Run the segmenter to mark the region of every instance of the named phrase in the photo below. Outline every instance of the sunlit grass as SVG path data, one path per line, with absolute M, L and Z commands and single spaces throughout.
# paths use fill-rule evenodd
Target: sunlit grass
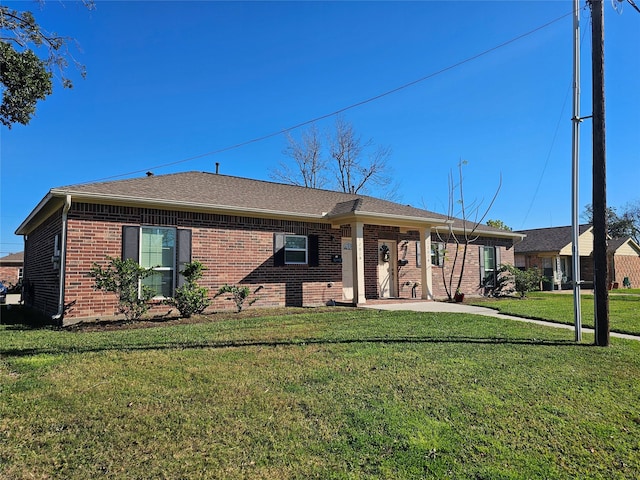
M 486 298 L 469 300 L 474 304 L 493 308 L 505 314 L 549 321 L 566 324 L 574 324 L 573 294 L 533 292 L 523 299 L 517 298 Z M 609 295 L 609 314 L 610 330 L 640 336 L 640 295 L 617 293 Z M 594 328 L 594 297 L 590 294 L 582 294 L 581 299 L 582 326 Z
M 391 478 L 633 478 L 640 469 L 640 343 L 613 339 L 611 348 L 572 343 L 572 332 L 486 317 L 464 315 L 346 310 L 331 313 L 294 315 L 113 332 L 73 332 L 49 329 L 31 330 L 0 326 L 0 478 L 277 478 Z

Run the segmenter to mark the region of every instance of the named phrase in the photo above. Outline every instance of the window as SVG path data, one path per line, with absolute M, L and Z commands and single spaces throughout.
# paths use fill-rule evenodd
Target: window
M 289 265 L 308 265 L 314 267 L 319 265 L 318 250 L 318 244 L 319 240 L 317 235 L 309 235 L 309 236 L 290 234 L 275 234 L 274 239 L 274 263 L 276 266 Z
M 152 268 L 156 273 L 144 279 L 143 284 L 153 289 L 158 297 L 170 297 L 173 295 L 176 257 L 176 234 L 175 229 L 170 228 L 142 227 L 140 241 L 140 265 L 145 268 Z
M 445 249 L 445 243 L 435 242 L 431 244 L 431 261 L 432 265 L 441 267 L 444 265 Z
M 285 238 L 284 252 L 285 256 L 285 264 L 307 264 L 307 236 L 290 235 L 286 235 Z
M 431 264 L 434 266 L 438 266 L 442 267 L 444 264 L 445 248 L 445 244 L 440 242 L 431 242 Z M 420 242 L 416 242 L 416 266 L 421 268 L 421 246 Z
M 480 267 L 481 285 L 485 287 L 492 288 L 496 287 L 498 270 L 500 261 L 499 256 L 500 253 L 499 248 L 491 246 L 480 246 Z
M 122 259 L 133 259 L 143 267 L 155 270 L 156 274 L 144 279 L 144 284 L 152 288 L 155 292 L 157 297 L 169 297 L 173 296 L 175 289 L 184 283 L 184 278 L 179 273 L 191 259 L 191 230 L 185 229 L 177 229 L 169 227 L 155 227 L 123 226 Z

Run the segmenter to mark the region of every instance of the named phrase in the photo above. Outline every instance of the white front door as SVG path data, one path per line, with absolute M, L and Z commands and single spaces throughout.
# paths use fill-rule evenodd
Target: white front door
M 343 296 L 343 300 L 348 301 L 353 301 L 353 275 L 352 252 L 352 243 L 351 238 L 342 238 L 342 274 Z
M 385 240 L 379 240 L 378 245 L 378 274 L 379 298 L 391 298 L 397 296 L 396 283 L 397 247 L 395 241 Z

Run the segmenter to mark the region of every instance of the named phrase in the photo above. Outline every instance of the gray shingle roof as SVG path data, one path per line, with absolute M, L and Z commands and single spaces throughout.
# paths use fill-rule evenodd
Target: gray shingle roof
M 329 220 L 346 218 L 353 214 L 409 223 L 417 221 L 433 225 L 444 225 L 448 220 L 446 215 L 365 195 L 345 193 L 217 174 L 193 171 L 164 175 L 155 175 L 122 180 L 82 184 L 53 188 L 18 229 L 19 234 L 26 233 L 31 220 L 46 210 L 47 202 L 70 195 L 75 201 L 114 202 L 152 205 L 157 208 L 203 209 L 209 211 L 228 211 L 308 219 Z M 513 233 L 482 225 L 477 233 L 518 238 Z M 459 219 L 454 219 L 453 226 L 460 227 L 463 222 Z
M 363 212 L 446 219 L 444 215 L 368 196 L 317 189 L 203 172 L 185 172 L 165 175 L 158 175 L 115 181 L 67 186 L 53 189 L 52 192 L 75 195 L 106 196 L 113 198 L 136 200 L 152 200 L 169 204 L 181 203 L 214 207 L 218 206 L 233 207 L 246 210 L 260 210 L 301 215 L 322 216 L 330 212 L 338 214 L 356 210 Z
M 629 243 L 630 247 L 638 251 L 638 245 L 631 236 L 627 236 L 613 239 L 609 239 L 607 243 L 609 253 L 615 253 L 623 244 Z
M 515 253 L 553 252 L 558 252 L 568 245 L 572 242 L 572 226 L 563 226 L 561 227 L 556 227 L 527 230 L 521 230 L 517 232 L 527 235 L 521 242 L 516 244 L 514 248 Z M 586 224 L 579 226 L 579 234 L 581 235 L 592 227 Z

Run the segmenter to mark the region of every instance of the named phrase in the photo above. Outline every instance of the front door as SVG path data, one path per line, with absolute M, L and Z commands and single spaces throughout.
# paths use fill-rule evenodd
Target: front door
M 384 240 L 379 240 L 378 245 L 378 274 L 379 298 L 391 298 L 397 296 L 396 280 L 397 248 L 395 241 Z
M 348 301 L 353 301 L 353 281 L 352 246 L 352 242 L 351 238 L 342 238 L 342 274 L 343 296 L 343 300 Z

